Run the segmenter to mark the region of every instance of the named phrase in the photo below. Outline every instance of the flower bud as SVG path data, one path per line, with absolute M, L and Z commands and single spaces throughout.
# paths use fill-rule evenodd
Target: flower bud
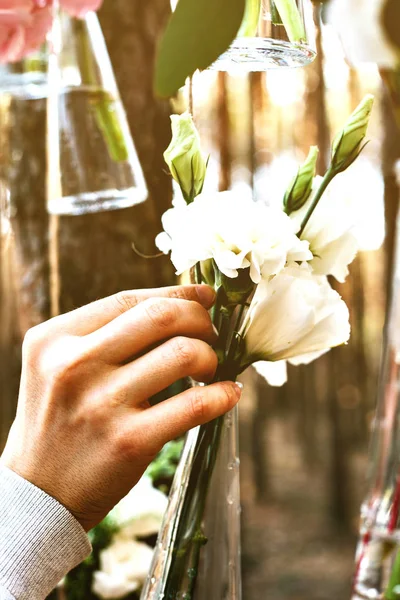
M 199 135 L 193 121 L 192 116 L 188 113 L 184 113 L 183 115 L 171 115 L 172 129 L 172 139 L 170 144 L 164 154 L 164 158 L 170 170 L 173 177 L 179 185 L 186 202 L 191 203 L 197 195 L 201 193 L 204 183 L 207 168 L 207 164 L 201 151 Z
M 332 150 L 332 161 L 331 168 L 334 172 L 339 173 L 345 170 L 356 160 L 363 148 L 363 142 L 365 138 L 374 101 L 374 97 L 369 94 L 362 101 L 349 118 L 344 128 L 336 137 L 333 143 Z
M 284 210 L 288 215 L 302 208 L 307 201 L 311 193 L 316 170 L 316 165 L 319 153 L 318 147 L 312 146 L 310 149 L 309 154 L 305 162 L 299 169 L 297 174 L 293 179 L 291 184 L 285 194 L 284 199 Z

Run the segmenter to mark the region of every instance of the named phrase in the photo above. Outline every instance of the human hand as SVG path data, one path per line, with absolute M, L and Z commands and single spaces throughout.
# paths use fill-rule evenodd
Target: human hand
M 217 339 L 208 313 L 216 294 L 206 286 L 186 286 L 180 287 L 120 293 L 44 323 L 30 330 L 24 340 L 22 374 L 17 415 L 1 460 L 3 464 L 55 498 L 73 514 L 87 531 L 100 522 L 110 510 L 138 481 L 148 465 L 166 442 L 183 434 L 189 429 L 223 415 L 237 403 L 240 395 L 239 387 L 229 382 L 191 389 L 154 407 L 149 405 L 149 398 L 181 378 L 190 376 L 199 381 L 211 382 L 217 366 L 217 357 L 210 345 Z

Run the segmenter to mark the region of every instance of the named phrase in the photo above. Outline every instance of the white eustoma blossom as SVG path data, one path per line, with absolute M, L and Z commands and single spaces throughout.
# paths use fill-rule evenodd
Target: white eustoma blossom
M 338 32 L 348 59 L 354 64 L 361 62 L 372 62 L 386 68 L 395 68 L 399 63 L 398 51 L 390 41 L 385 29 L 383 21 L 383 12 L 386 0 L 333 0 L 328 11 L 330 21 Z
M 264 281 L 259 285 L 249 310 L 242 334 L 245 342 L 245 356 L 243 365 L 261 361 L 275 362 L 288 360 L 295 364 L 310 362 L 331 348 L 347 342 L 350 336 L 349 312 L 346 305 L 337 292 L 332 289 L 326 277 L 313 275 L 311 267 L 306 264 L 301 265 L 293 264 L 285 268 L 280 274 L 268 281 Z M 280 365 L 282 379 L 282 365 Z
M 198 262 L 213 258 L 221 273 L 228 277 L 237 278 L 239 269 L 249 269 L 251 278 L 254 283 L 259 283 L 262 277 L 267 277 L 279 273 L 288 261 L 306 261 L 312 258 L 307 241 L 300 241 L 295 234 L 295 223 L 281 210 L 256 203 L 249 197 L 233 192 L 200 194 L 190 205 L 179 204 L 165 213 L 162 220 L 164 232 L 157 237 L 156 244 L 165 253 L 171 252 L 171 259 L 179 275 L 194 266 Z
M 351 186 L 347 175 L 338 175 L 331 183 L 320 200 L 300 238 L 309 242 L 311 251 L 314 257 L 310 263 L 316 275 L 333 275 L 340 283 L 344 282 L 349 272 L 348 266 L 353 262 L 360 248 L 360 243 L 358 236 L 359 206 L 350 195 L 354 190 Z M 297 232 L 307 212 L 322 181 L 321 177 L 317 176 L 314 180 L 313 190 L 309 199 L 301 209 L 291 214 L 291 219 L 295 222 Z M 368 207 L 363 207 L 366 212 Z
M 273 362 L 265 361 L 260 361 L 253 364 L 253 366 L 258 373 L 268 382 L 268 384 L 274 387 L 281 387 L 288 381 L 287 366 L 289 364 L 296 366 L 309 364 L 329 351 L 330 349 L 322 351 L 308 354 L 292 359 Z
M 125 597 L 128 594 L 140 589 L 144 584 L 150 568 L 153 555 L 153 551 L 148 545 L 116 535 L 109 547 L 100 552 L 100 570 L 95 572 L 93 576 L 92 591 L 101 598 L 106 599 L 117 599 Z
M 120 529 L 119 536 L 127 538 L 150 536 L 159 532 L 168 502 L 167 496 L 159 490 L 155 489 L 150 478 L 144 475 L 139 482 L 125 498 L 121 500 L 117 506 L 112 511 L 110 515 Z

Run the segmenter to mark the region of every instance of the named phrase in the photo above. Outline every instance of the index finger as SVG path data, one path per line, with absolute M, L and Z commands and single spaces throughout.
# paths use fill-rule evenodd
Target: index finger
M 49 321 L 49 325 L 72 335 L 82 336 L 92 333 L 147 299 L 157 297 L 178 298 L 198 302 L 207 309 L 211 308 L 215 300 L 215 291 L 207 285 L 186 285 L 161 288 L 123 291 L 103 299 L 99 300 L 68 313 L 57 317 Z

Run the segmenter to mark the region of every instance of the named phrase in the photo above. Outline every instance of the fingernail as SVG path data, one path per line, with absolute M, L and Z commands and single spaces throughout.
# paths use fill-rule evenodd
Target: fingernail
M 197 291 L 197 294 L 199 298 L 201 304 L 206 307 L 210 307 L 214 304 L 216 296 L 215 292 L 210 286 L 206 285 L 200 285 L 196 287 Z
M 240 383 L 239 382 L 235 382 L 234 386 L 235 392 L 239 400 L 241 398 L 243 389 L 243 385 Z

